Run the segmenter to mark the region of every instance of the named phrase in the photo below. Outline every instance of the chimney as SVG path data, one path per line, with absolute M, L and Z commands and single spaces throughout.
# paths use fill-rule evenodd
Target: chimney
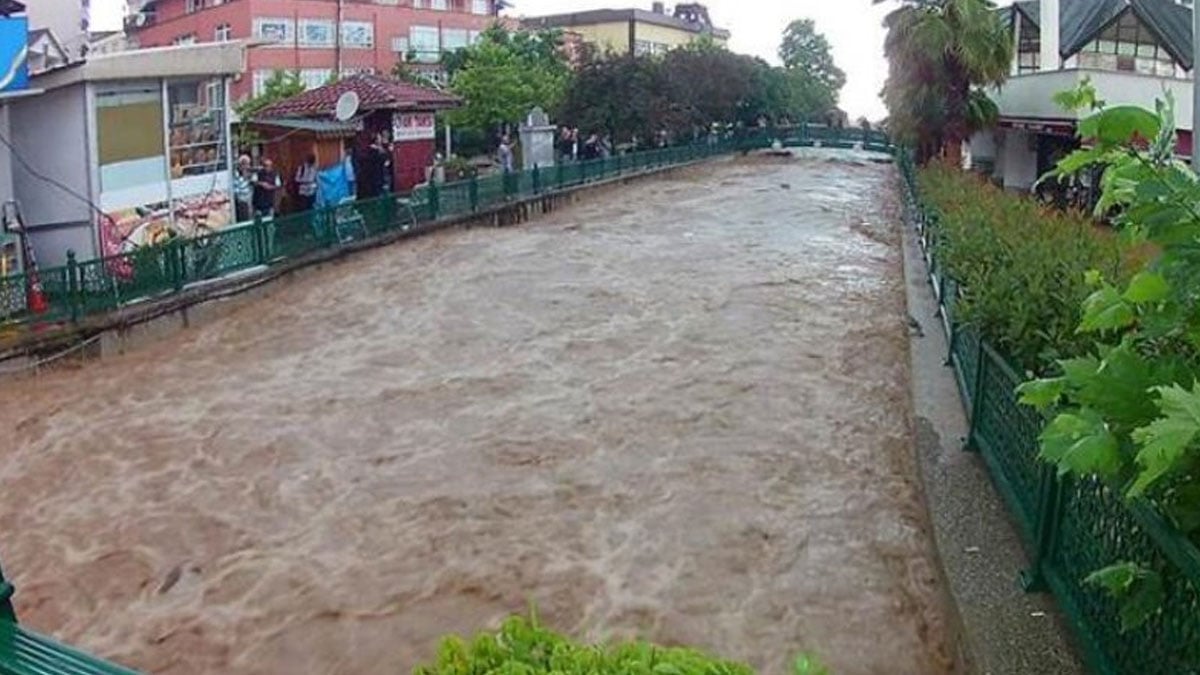
M 1039 20 L 1040 26 L 1040 70 L 1057 70 L 1061 68 L 1060 45 L 1060 0 L 1041 0 Z
M 664 2 L 657 1 L 652 3 L 652 11 L 657 14 L 665 14 L 665 6 Z

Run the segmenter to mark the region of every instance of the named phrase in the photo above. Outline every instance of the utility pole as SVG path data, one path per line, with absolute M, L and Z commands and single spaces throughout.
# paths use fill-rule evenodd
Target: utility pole
M 1194 171 L 1200 172 L 1200 154 L 1197 147 L 1197 139 L 1200 132 L 1200 11 L 1197 11 L 1196 0 L 1193 0 L 1191 7 L 1193 15 L 1193 61 L 1192 72 L 1193 90 L 1192 95 L 1193 108 L 1191 142 L 1191 163 Z
M 343 58 L 342 51 L 343 0 L 337 0 L 336 11 L 336 20 L 334 29 L 335 37 L 335 66 L 334 79 L 340 79 L 342 75 Z

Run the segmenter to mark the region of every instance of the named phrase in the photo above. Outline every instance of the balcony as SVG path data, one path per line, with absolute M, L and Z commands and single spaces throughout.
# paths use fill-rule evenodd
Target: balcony
M 1136 105 L 1150 109 L 1154 108 L 1155 100 L 1164 97 L 1164 92 L 1172 92 L 1175 102 L 1175 120 L 1178 129 L 1191 130 L 1193 105 L 1191 80 L 1134 73 L 1084 68 L 1073 68 L 1035 73 L 1012 77 L 993 95 L 999 107 L 1002 117 L 1044 120 L 1074 120 L 1087 115 L 1087 110 L 1076 113 L 1067 112 L 1054 103 L 1053 97 L 1058 92 L 1075 88 L 1086 78 L 1090 79 L 1099 96 L 1108 106 L 1123 105 Z

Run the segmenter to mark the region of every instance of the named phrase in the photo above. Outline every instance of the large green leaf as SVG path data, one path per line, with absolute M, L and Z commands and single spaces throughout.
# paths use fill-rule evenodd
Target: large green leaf
M 1134 321 L 1135 317 L 1132 306 L 1111 286 L 1107 286 L 1095 292 L 1084 301 L 1083 308 L 1083 317 L 1079 328 L 1079 332 L 1094 332 L 1120 329 L 1130 326 Z
M 1149 487 L 1180 464 L 1200 432 L 1200 395 L 1195 386 L 1189 391 L 1177 385 L 1155 388 L 1160 397 L 1158 406 L 1162 414 L 1160 418 L 1133 432 L 1133 439 L 1141 447 L 1135 460 L 1141 470 L 1130 491 L 1131 496 L 1141 495 Z
M 1159 118 L 1152 112 L 1136 106 L 1113 106 L 1079 121 L 1079 136 L 1085 139 L 1091 139 L 1104 144 L 1119 144 L 1128 142 L 1136 138 L 1151 141 L 1158 136 L 1161 126 Z
M 1060 474 L 1073 473 L 1080 476 L 1097 475 L 1109 481 L 1119 476 L 1122 464 L 1117 440 L 1100 416 L 1093 411 L 1083 409 L 1076 413 L 1064 413 L 1057 416 L 1043 431 L 1040 437 L 1042 458 L 1058 465 Z
M 1129 302 L 1137 304 L 1144 304 L 1161 302 L 1167 298 L 1170 292 L 1170 286 L 1162 275 L 1152 272 L 1141 272 L 1134 276 L 1122 297 Z
M 1040 409 L 1045 409 L 1057 402 L 1064 392 L 1067 382 L 1065 378 L 1059 377 L 1030 380 L 1020 385 L 1016 391 L 1020 396 L 1020 403 Z

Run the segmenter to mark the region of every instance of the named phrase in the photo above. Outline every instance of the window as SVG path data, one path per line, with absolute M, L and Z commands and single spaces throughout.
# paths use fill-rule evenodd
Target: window
M 448 9 L 449 0 L 414 0 L 414 8 L 421 8 L 445 11 Z
M 214 41 L 221 42 L 232 40 L 232 29 L 231 25 L 227 23 L 224 23 L 217 26 L 214 31 Z
M 467 30 L 463 29 L 456 29 L 444 28 L 442 32 L 442 50 L 450 52 L 466 48 L 469 44 L 469 34 Z
M 252 95 L 257 97 L 265 93 L 267 82 L 271 79 L 273 72 L 269 70 L 255 70 L 253 73 L 253 91 Z
M 300 79 L 306 89 L 311 89 L 323 86 L 331 79 L 333 73 L 332 69 L 319 69 L 302 69 L 300 72 Z
M 316 20 L 300 20 L 298 28 L 298 40 L 300 45 L 311 47 L 329 47 L 334 46 L 334 25 L 332 21 Z
M 1102 32 L 1096 40 L 1084 47 L 1079 57 L 1080 67 L 1132 72 L 1163 77 L 1177 77 L 1181 71 L 1168 51 L 1160 44 L 1156 35 L 1138 20 L 1131 11 L 1127 10 L 1116 21 Z
M 404 55 L 408 53 L 409 49 L 409 38 L 405 36 L 392 37 L 392 52 Z
M 198 11 L 204 8 L 204 0 L 186 0 L 185 5 L 185 13 L 193 13 Z
M 172 42 L 173 45 L 192 45 L 196 43 L 196 36 L 192 33 L 176 37 Z
M 1018 47 L 1018 74 L 1025 74 L 1040 70 L 1040 29 L 1025 16 L 1021 14 L 1020 35 Z
M 479 40 L 482 32 L 473 30 L 469 32 L 469 40 L 470 44 L 475 45 Z
M 472 0 L 472 13 L 480 15 L 487 15 L 491 13 L 491 9 L 489 0 Z
M 431 26 L 411 26 L 409 40 L 411 51 L 415 52 L 417 61 L 436 62 L 440 56 L 440 41 L 438 28 Z
M 218 80 L 192 80 L 171 83 L 168 88 L 170 139 L 169 137 L 171 178 L 209 174 L 226 168 L 225 143 L 225 118 L 224 89 Z
M 641 40 L 635 41 L 635 55 L 640 56 L 665 54 L 670 48 L 668 44 Z
M 342 41 L 343 45 L 348 47 L 371 48 L 374 46 L 374 24 L 370 22 L 348 21 L 342 23 Z
M 292 42 L 294 35 L 294 27 L 291 19 L 279 18 L 255 18 L 254 23 L 254 29 L 255 37 L 265 40 L 283 44 Z

